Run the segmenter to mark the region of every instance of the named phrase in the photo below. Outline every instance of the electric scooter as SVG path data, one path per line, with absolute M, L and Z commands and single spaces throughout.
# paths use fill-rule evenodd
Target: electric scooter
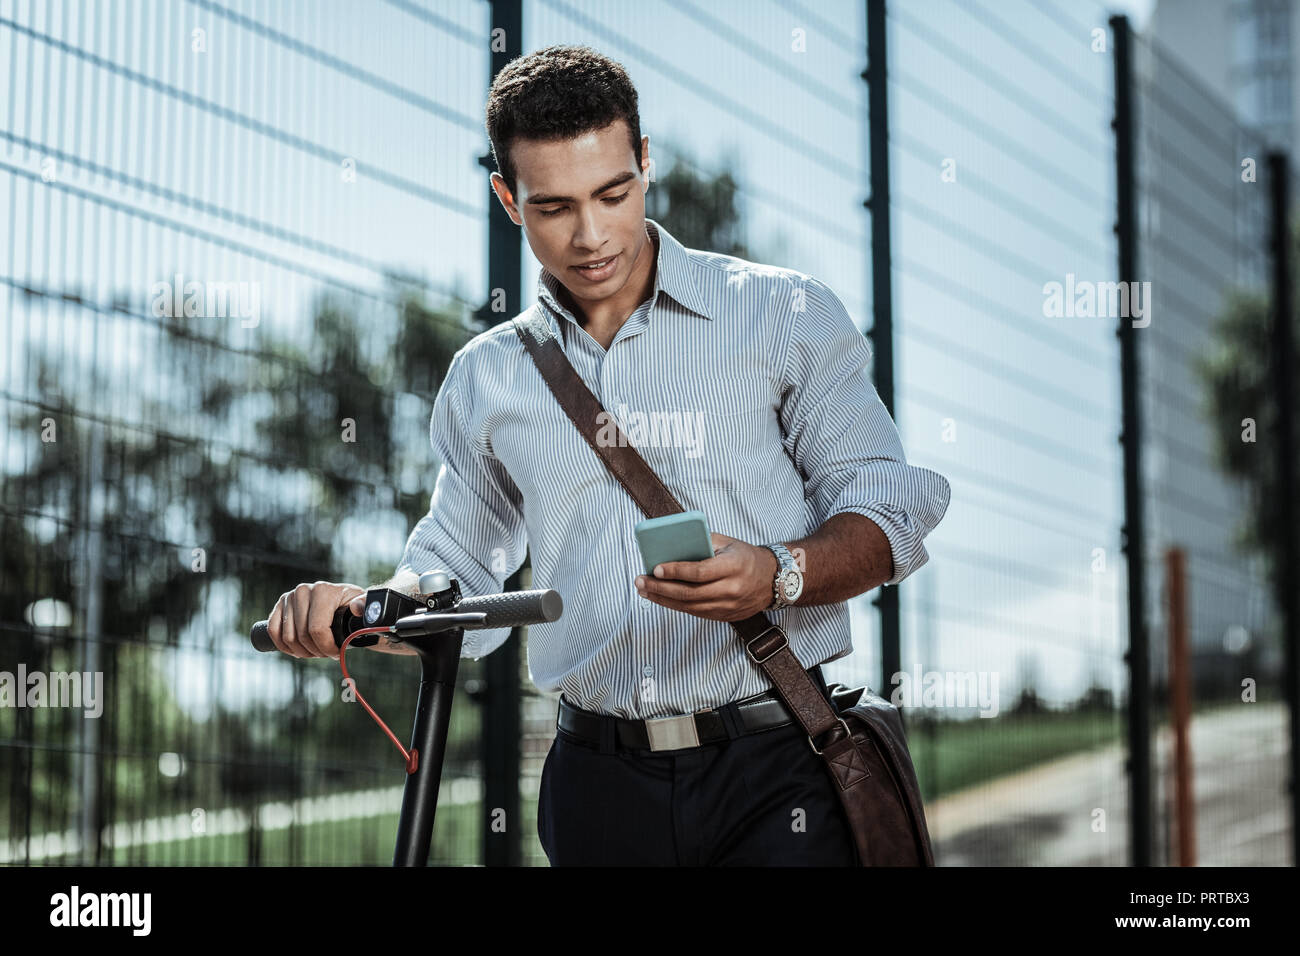
M 422 573 L 415 597 L 386 588 L 372 588 L 366 592 L 364 616 L 357 619 L 346 605 L 337 610 L 331 625 L 345 678 L 356 693 L 345 666 L 347 648 L 373 646 L 382 638 L 412 647 L 421 661 L 421 681 L 409 750 L 402 745 L 358 692 L 357 699 L 381 726 L 406 759 L 407 769 L 394 853 L 393 866 L 426 866 L 430 846 L 460 652 L 465 630 L 507 628 L 557 621 L 564 610 L 561 595 L 552 589 L 519 591 L 463 598 L 457 581 L 443 570 Z M 265 621 L 258 621 L 251 630 L 251 642 L 258 651 L 275 651 Z

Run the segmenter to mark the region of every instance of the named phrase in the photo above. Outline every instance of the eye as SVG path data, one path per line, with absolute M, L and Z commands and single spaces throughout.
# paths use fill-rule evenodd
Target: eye
M 604 198 L 602 201 L 611 205 L 617 205 L 624 201 L 630 193 L 630 189 L 617 196 Z M 543 217 L 552 217 L 565 211 L 565 207 L 561 207 L 553 210 L 539 210 L 538 214 Z

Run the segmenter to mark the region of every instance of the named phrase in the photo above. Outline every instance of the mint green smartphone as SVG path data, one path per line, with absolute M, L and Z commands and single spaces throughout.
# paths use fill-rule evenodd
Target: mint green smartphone
M 653 570 L 657 565 L 668 562 L 701 560 L 713 557 L 714 551 L 704 512 L 700 510 L 691 510 L 661 517 L 643 520 L 635 526 L 634 531 L 641 553 L 647 574 L 653 576 Z

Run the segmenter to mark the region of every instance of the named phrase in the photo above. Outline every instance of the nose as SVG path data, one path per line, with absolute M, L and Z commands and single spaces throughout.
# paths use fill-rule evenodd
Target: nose
M 605 230 L 601 226 L 598 210 L 593 206 L 584 206 L 579 212 L 576 218 L 578 223 L 576 231 L 573 237 L 573 244 L 584 251 L 583 254 L 593 257 L 599 254 L 599 250 L 606 244 Z

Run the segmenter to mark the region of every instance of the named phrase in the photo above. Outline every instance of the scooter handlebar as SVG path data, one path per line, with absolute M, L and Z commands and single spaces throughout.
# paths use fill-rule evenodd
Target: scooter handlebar
M 481 623 L 465 623 L 464 629 L 494 629 L 552 622 L 559 619 L 563 611 L 562 595 L 552 589 L 536 589 L 463 598 L 455 607 L 446 608 L 446 613 L 481 613 L 485 615 Z M 336 645 L 341 645 L 352 632 L 365 626 L 363 620 L 352 615 L 348 606 L 344 605 L 336 611 L 331 626 Z M 251 643 L 256 650 L 266 652 L 277 650 L 269 635 L 268 622 L 264 620 L 253 624 L 250 634 Z M 354 646 L 369 646 L 377 642 L 377 635 L 368 635 L 354 642 Z

